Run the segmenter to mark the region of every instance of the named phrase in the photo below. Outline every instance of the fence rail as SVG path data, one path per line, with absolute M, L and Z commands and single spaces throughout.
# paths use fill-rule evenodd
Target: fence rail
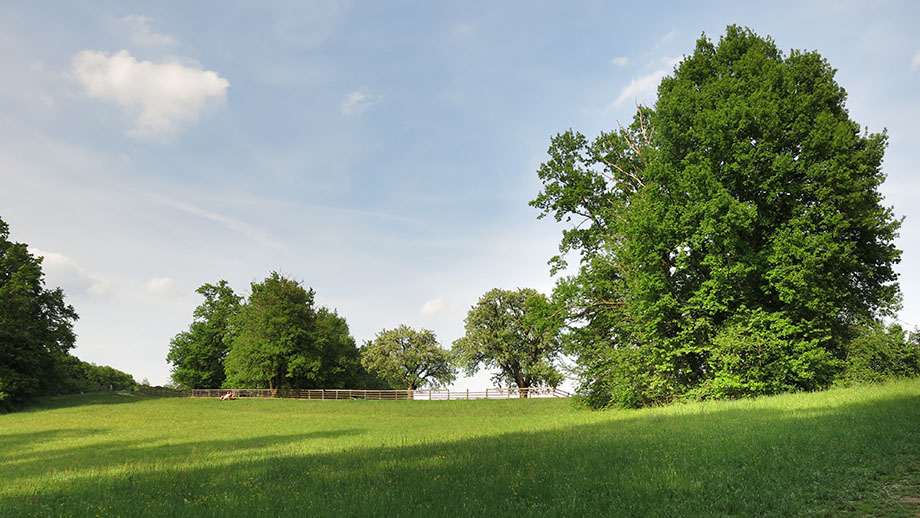
M 482 391 L 438 389 L 422 390 L 367 390 L 345 389 L 281 389 L 274 391 L 270 389 L 230 389 L 236 398 L 286 398 L 320 400 L 360 399 L 375 400 L 457 400 L 490 399 L 571 397 L 571 393 L 560 389 L 547 387 L 537 388 L 489 388 Z M 225 394 L 228 389 L 195 389 L 185 393 L 189 397 L 219 397 Z
M 138 387 L 138 392 L 143 395 L 161 397 L 190 397 L 190 391 L 170 388 L 166 387 L 154 387 L 142 385 Z

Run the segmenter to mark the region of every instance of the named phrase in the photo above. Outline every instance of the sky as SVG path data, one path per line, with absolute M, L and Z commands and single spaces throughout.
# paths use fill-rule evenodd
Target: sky
M 554 284 L 546 261 L 557 253 L 562 227 L 527 205 L 542 188 L 536 173 L 553 135 L 572 128 L 590 137 L 630 122 L 637 103 L 654 104 L 657 85 L 704 35 L 716 41 L 732 23 L 773 38 L 780 50 L 818 51 L 837 71 L 837 81 L 847 92 L 850 117 L 871 133 L 887 129 L 890 141 L 883 167 L 885 204 L 904 220 L 897 246 L 904 252 L 898 268 L 904 301 L 899 320 L 908 327 L 920 326 L 920 208 L 915 164 L 920 163 L 920 4 L 908 1 L 659 2 L 423 1 L 134 2 L 88 1 L 4 2 L 0 7 L 0 216 L 10 227 L 10 237 L 42 257 L 48 287 L 60 286 L 78 313 L 74 354 L 85 361 L 114 367 L 155 385 L 169 382 L 170 367 L 165 359 L 171 338 L 187 328 L 201 299 L 194 289 L 224 279 L 241 295 L 275 270 L 316 290 L 316 303 L 339 311 L 359 344 L 401 324 L 434 330 L 445 348 L 462 335 L 466 312 L 489 289 L 530 287 L 549 294 Z M 456 389 L 491 387 L 488 373 L 456 381 Z

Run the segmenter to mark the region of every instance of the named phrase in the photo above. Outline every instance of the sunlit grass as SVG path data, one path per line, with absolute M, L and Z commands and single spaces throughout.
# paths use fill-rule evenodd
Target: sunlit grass
M 901 499 L 920 495 L 920 379 L 869 387 L 730 402 L 715 402 L 633 411 L 590 412 L 574 408 L 568 400 L 440 401 L 344 401 L 160 399 L 113 395 L 89 395 L 47 399 L 33 410 L 0 417 L 0 516 L 260 516 L 280 513 L 307 516 L 611 516 L 916 516 L 920 506 Z

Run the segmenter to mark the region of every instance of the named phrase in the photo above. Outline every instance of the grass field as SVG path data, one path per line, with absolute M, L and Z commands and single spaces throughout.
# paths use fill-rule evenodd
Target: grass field
M 265 516 L 624 516 L 687 517 L 698 516 L 920 516 L 920 422 L 920 379 L 882 385 L 732 402 L 716 402 L 634 411 L 591 412 L 574 408 L 569 400 L 441 401 L 349 401 L 162 399 L 103 394 L 50 398 L 28 411 L 0 416 L 0 516 L 186 516 L 190 517 Z

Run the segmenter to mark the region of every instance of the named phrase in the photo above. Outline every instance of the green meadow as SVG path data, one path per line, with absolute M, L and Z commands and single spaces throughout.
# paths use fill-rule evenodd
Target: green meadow
M 126 517 L 339 516 L 433 517 L 490 516 L 653 516 L 657 517 L 768 516 L 918 516 L 920 505 L 920 379 L 822 392 L 727 402 L 708 402 L 632 411 L 585 411 L 562 399 L 479 401 L 341 401 L 174 399 L 107 394 L 92 394 L 43 399 L 29 410 L 0 416 L 0 516 L 122 516 Z

